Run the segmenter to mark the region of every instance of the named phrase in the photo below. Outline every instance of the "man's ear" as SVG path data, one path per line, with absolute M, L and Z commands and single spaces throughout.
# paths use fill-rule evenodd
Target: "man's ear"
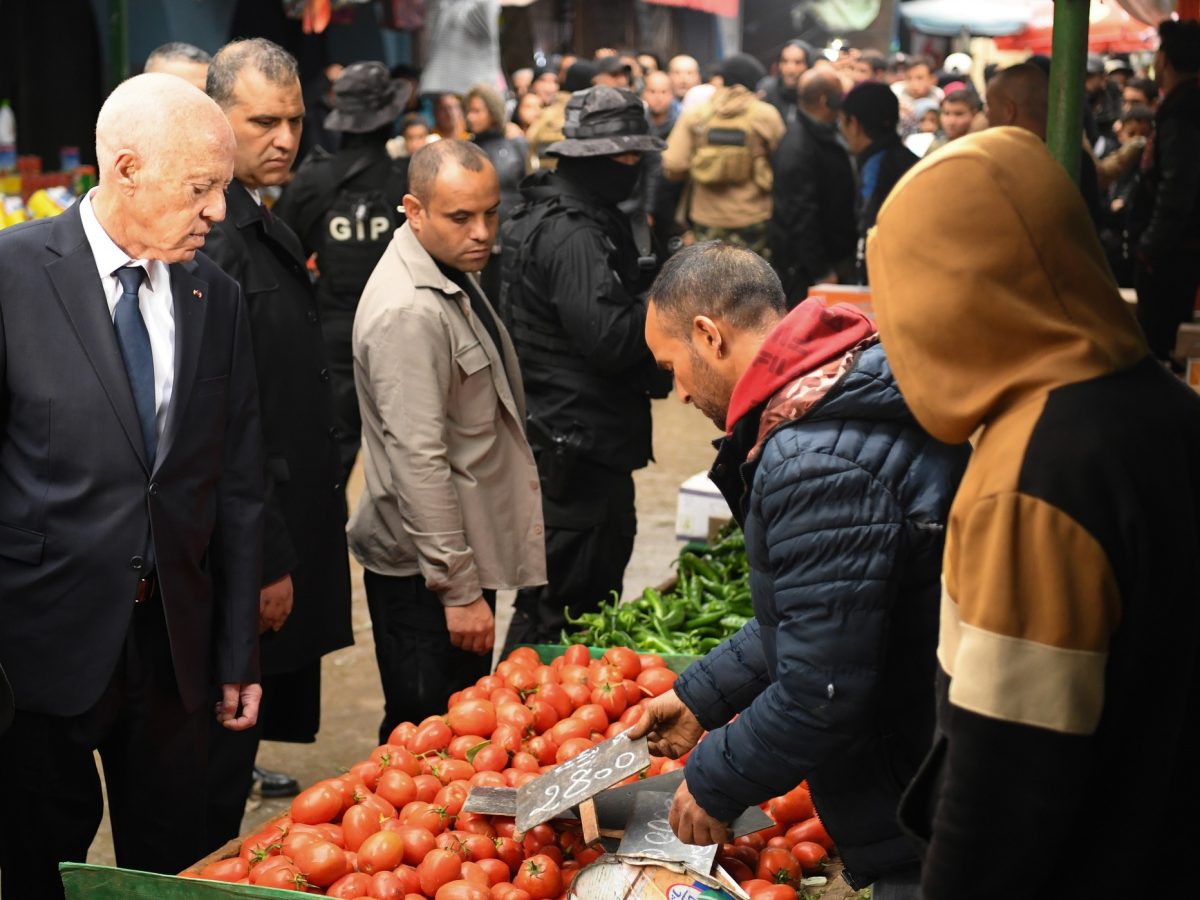
M 138 178 L 144 167 L 143 159 L 132 149 L 121 149 L 117 154 L 114 160 L 112 169 L 115 174 L 118 188 L 123 193 L 130 194 L 137 184 Z
M 410 193 L 406 193 L 402 200 L 403 208 L 407 219 L 414 231 L 419 231 L 423 222 L 424 209 L 420 200 L 414 195 Z
M 719 359 L 724 354 L 724 339 L 716 322 L 708 316 L 696 316 L 693 320 L 692 339 L 694 344 L 702 348 L 706 348 L 714 357 Z

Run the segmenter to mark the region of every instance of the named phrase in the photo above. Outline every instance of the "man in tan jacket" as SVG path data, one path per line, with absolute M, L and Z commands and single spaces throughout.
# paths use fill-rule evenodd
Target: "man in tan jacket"
M 487 263 L 496 234 L 500 194 L 495 170 L 484 152 L 471 143 L 444 139 L 413 154 L 404 206 L 408 221 L 397 232 L 367 284 L 357 310 L 353 331 L 354 374 L 363 424 L 365 489 L 348 527 L 350 549 L 362 564 L 385 699 L 381 744 L 400 721 L 418 721 L 445 708 L 448 695 L 488 673 L 494 639 L 494 590 L 536 586 L 546 583 L 542 507 L 538 474 L 524 431 L 525 411 L 520 369 L 509 336 L 473 276 Z
M 767 227 L 772 214 L 772 179 L 771 157 L 787 129 L 777 108 L 757 97 L 754 86 L 767 74 L 760 63 L 751 56 L 739 53 L 723 61 L 719 74 L 724 83 L 709 101 L 683 112 L 672 131 L 662 158 L 663 173 L 672 181 L 690 180 L 686 191 L 688 215 L 696 241 L 724 240 L 766 255 Z

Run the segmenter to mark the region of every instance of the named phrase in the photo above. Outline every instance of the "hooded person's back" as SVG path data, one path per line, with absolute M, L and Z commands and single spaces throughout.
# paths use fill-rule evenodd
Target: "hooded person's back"
M 939 738 L 901 813 L 905 821 L 928 845 L 923 885 L 925 900 L 1008 897 L 1018 859 L 1023 897 L 1092 898 L 1143 872 L 1141 854 L 1113 854 L 1109 841 L 1115 820 L 1137 822 L 1139 842 L 1163 861 L 1155 884 L 1167 890 L 1195 880 L 1178 866 L 1195 830 L 1185 825 L 1200 794 L 1192 744 L 1184 738 L 1200 704 L 1200 624 L 1195 593 L 1200 582 L 1200 400 L 1152 359 L 1117 289 L 1077 189 L 1037 137 L 1015 128 L 997 128 L 961 139 L 913 168 L 897 185 L 882 209 L 867 249 L 876 315 L 896 380 L 918 422 L 941 441 L 960 441 L 978 430 L 975 451 L 950 513 L 941 622 Z M 933 209 L 956 226 L 937 235 L 912 227 Z

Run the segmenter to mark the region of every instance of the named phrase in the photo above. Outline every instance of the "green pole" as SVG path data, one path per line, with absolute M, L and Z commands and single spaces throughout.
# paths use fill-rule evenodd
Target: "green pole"
M 109 54 L 109 74 L 110 90 L 114 88 L 128 77 L 129 73 L 128 22 L 128 0 L 109 0 L 108 44 Z
M 1049 88 L 1049 114 L 1047 128 L 1047 144 L 1050 151 L 1073 179 L 1077 179 L 1080 160 L 1082 135 L 1084 79 L 1086 63 L 1090 0 L 1055 0 L 1052 53 L 1052 64 Z

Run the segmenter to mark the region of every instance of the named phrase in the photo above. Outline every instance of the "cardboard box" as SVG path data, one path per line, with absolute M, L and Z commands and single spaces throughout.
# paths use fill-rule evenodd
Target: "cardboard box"
M 680 540 L 711 542 L 719 529 L 733 517 L 723 496 L 707 476 L 707 472 L 701 472 L 687 479 L 680 487 L 677 500 L 676 537 Z
M 807 297 L 820 299 L 825 305 L 829 306 L 839 303 L 845 303 L 855 306 L 868 315 L 873 315 L 873 307 L 870 286 L 830 284 L 819 284 L 810 288 Z

